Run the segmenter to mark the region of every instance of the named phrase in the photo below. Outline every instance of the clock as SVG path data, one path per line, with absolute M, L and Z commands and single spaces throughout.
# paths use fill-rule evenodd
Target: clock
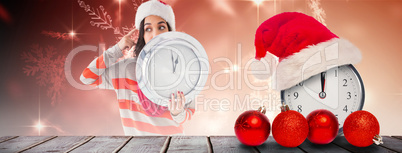
M 315 75 L 304 81 L 290 88 L 281 91 L 281 95 L 282 103 L 289 106 L 290 109 L 297 111 L 304 115 L 305 117 L 311 112 L 318 109 L 326 109 L 330 111 L 338 118 L 339 126 L 339 132 L 341 135 L 343 128 L 343 124 L 347 116 L 353 112 L 359 110 L 361 110 L 364 104 L 365 94 L 362 80 L 358 72 L 353 65 L 344 65 L 342 66 L 335 67 L 319 74 Z
M 137 58 L 136 73 L 136 77 L 138 85 L 141 90 L 148 99 L 157 104 L 163 106 L 167 106 L 172 93 L 179 91 L 184 93 L 186 100 L 186 104 L 191 103 L 203 88 L 207 80 L 209 69 L 208 57 L 201 43 L 191 36 L 181 32 L 165 32 L 155 37 L 145 45 Z

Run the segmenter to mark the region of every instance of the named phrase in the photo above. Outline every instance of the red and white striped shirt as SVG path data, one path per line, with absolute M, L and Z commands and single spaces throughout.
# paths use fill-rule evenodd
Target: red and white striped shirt
M 194 112 L 194 102 L 190 103 L 190 105 L 186 105 L 185 111 L 176 116 L 172 115 L 168 110 L 157 116 L 149 115 L 139 101 L 139 97 L 137 93 L 137 84 L 135 75 L 136 59 L 135 57 L 117 61 L 124 55 L 117 44 L 107 50 L 100 56 L 91 62 L 81 75 L 80 80 L 85 84 L 96 86 L 98 88 L 115 90 L 117 97 L 121 119 L 125 135 L 180 135 L 184 134 L 182 123 L 190 119 Z

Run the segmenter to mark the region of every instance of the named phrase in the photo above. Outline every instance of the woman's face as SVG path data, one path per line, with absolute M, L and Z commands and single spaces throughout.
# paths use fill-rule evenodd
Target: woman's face
M 158 16 L 153 15 L 149 15 L 151 16 L 146 17 L 144 21 L 144 37 L 145 43 L 147 43 L 154 37 L 162 33 L 167 32 L 168 32 L 168 28 L 167 23 L 165 20 Z

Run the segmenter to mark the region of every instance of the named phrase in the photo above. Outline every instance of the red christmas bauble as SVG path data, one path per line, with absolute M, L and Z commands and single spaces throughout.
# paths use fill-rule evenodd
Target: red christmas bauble
M 372 142 L 378 141 L 378 144 L 382 142 L 381 138 L 379 135 L 380 130 L 380 126 L 378 121 L 374 115 L 366 111 L 360 110 L 362 111 L 358 111 L 354 112 L 347 117 L 344 123 L 343 130 L 344 135 L 347 141 L 351 144 L 358 147 L 365 147 L 369 146 L 374 143 Z
M 337 135 L 338 133 L 339 128 L 339 124 L 337 119 L 335 115 L 331 112 L 327 110 L 323 109 L 319 109 L 312 112 L 307 116 L 307 120 L 309 127 L 309 133 L 307 138 L 313 143 L 316 144 L 327 144 L 333 141 Z
M 237 118 L 234 129 L 237 139 L 242 143 L 249 146 L 256 146 L 260 145 L 266 141 L 269 136 L 270 130 L 270 123 L 266 115 L 259 111 L 262 109 L 257 110 L 250 110 L 243 113 Z
M 303 143 L 307 136 L 309 132 L 309 127 L 307 121 L 303 115 L 298 112 L 293 110 L 289 110 L 289 108 L 286 104 L 286 106 L 282 106 L 282 111 L 281 113 L 277 115 L 272 124 L 272 134 L 277 143 L 285 147 L 296 147 Z

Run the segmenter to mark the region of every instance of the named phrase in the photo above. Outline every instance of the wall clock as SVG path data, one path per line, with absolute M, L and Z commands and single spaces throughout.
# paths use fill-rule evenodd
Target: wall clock
M 191 36 L 181 32 L 165 32 L 155 37 L 145 45 L 137 58 L 136 73 L 136 77 L 139 87 L 146 97 L 158 105 L 167 106 L 172 93 L 179 91 L 183 91 L 186 99 L 186 104 L 194 101 L 195 96 L 202 90 L 206 83 L 209 71 L 209 66 L 208 57 L 201 43 Z

